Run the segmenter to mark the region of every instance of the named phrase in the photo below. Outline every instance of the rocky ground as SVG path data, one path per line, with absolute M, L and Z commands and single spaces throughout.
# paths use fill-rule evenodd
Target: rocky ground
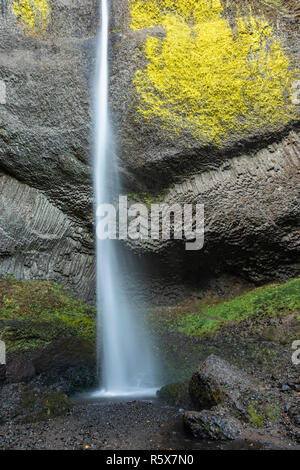
M 76 395 L 70 398 L 57 389 L 57 383 L 47 387 L 39 385 L 37 378 L 29 383 L 3 384 L 0 390 L 0 449 L 59 449 L 114 450 L 147 449 L 151 450 L 252 449 L 300 449 L 300 387 L 299 372 L 295 367 L 292 375 L 291 368 L 284 370 L 279 362 L 278 368 L 273 368 L 274 374 L 269 376 L 240 369 L 215 355 L 210 355 L 197 369 L 189 381 L 163 387 L 159 393 L 159 398 L 148 400 L 113 401 L 94 399 L 87 395 Z
M 136 401 L 116 403 L 108 402 L 87 402 L 76 402 L 73 409 L 64 416 L 41 423 L 17 425 L 0 425 L 0 450 L 19 449 L 96 450 L 129 450 L 133 449 L 164 450 L 239 449 L 296 448 L 293 443 L 273 437 L 266 442 L 266 438 L 258 433 L 247 438 L 228 441 L 196 440 L 183 429 L 182 410 L 172 407 L 168 407 L 157 401 Z

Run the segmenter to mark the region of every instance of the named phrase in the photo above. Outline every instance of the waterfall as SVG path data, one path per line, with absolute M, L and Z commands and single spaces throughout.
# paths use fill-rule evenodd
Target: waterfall
M 97 237 L 96 247 L 98 332 L 97 347 L 99 370 L 101 367 L 98 396 L 148 396 L 153 394 L 155 390 L 154 368 L 152 356 L 147 338 L 132 302 L 125 290 L 125 276 L 121 266 L 123 262 L 124 253 L 119 241 L 110 239 L 102 240 Z M 111 203 L 118 197 L 120 189 L 117 165 L 114 147 L 114 141 L 109 116 L 109 9 L 108 0 L 102 0 L 101 7 L 101 33 L 99 38 L 96 81 L 95 138 L 94 185 L 96 201 L 96 223 L 100 222 L 97 208 L 102 204 Z

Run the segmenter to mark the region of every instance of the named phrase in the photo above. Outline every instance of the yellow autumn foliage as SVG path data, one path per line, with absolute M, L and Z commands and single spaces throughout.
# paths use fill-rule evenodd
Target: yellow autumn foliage
M 50 19 L 50 8 L 48 4 L 47 0 L 13 0 L 11 7 L 12 11 L 18 19 L 19 23 L 23 26 L 25 32 L 34 36 L 39 35 L 43 32 L 47 25 Z
M 162 26 L 167 34 L 162 39 L 149 34 L 143 50 L 148 63 L 145 68 L 137 71 L 134 81 L 139 98 L 138 110 L 146 119 L 159 118 L 166 129 L 179 134 L 184 130 L 200 141 L 219 145 L 233 134 L 245 134 L 265 127 L 269 129 L 278 124 L 287 124 L 295 115 L 295 110 L 290 98 L 291 88 L 295 73 L 290 65 L 290 61 L 280 41 L 275 37 L 272 27 L 265 19 L 254 17 L 250 11 L 249 16 L 236 18 L 235 30 L 231 28 L 228 20 L 222 16 L 223 8 L 220 0 L 131 0 L 132 29 L 141 29 Z

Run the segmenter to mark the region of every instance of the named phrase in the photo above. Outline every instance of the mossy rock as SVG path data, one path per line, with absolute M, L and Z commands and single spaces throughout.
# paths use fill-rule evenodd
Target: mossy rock
M 2 423 L 7 423 L 11 422 L 21 424 L 26 423 L 30 423 L 48 420 L 64 414 L 72 408 L 73 404 L 67 396 L 53 389 L 31 385 L 17 384 L 13 384 L 2 387 L 0 391 L 1 404 L 0 417 Z
M 20 406 L 22 410 L 22 414 L 25 412 L 22 418 L 22 422 L 44 421 L 64 414 L 71 409 L 73 405 L 70 399 L 66 395 L 59 392 L 58 391 L 45 388 L 27 388 L 22 392 Z
M 0 339 L 6 342 L 7 362 L 8 367 L 7 382 L 16 383 L 32 380 L 42 386 L 54 386 L 68 394 L 94 386 L 95 376 L 96 354 L 95 348 L 96 332 L 96 309 L 77 300 L 56 283 L 45 281 L 16 281 L 12 279 L 0 279 Z M 23 358 L 30 365 L 29 372 L 24 374 L 18 365 Z
M 20 351 L 37 350 L 49 344 L 56 339 L 71 336 L 84 338 L 88 342 L 95 344 L 96 328 L 96 315 L 95 308 L 77 300 L 56 283 L 48 281 L 17 281 L 10 279 L 0 279 L 0 339 L 5 341 L 8 355 Z

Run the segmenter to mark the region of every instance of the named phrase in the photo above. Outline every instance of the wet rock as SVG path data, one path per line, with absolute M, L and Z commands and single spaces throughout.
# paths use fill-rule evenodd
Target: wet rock
M 6 378 L 6 365 L 4 364 L 0 364 L 0 384 L 4 382 Z
M 0 401 L 1 405 L 0 412 L 0 423 L 13 423 L 17 424 L 26 423 L 31 423 L 39 421 L 44 421 L 63 414 L 72 408 L 72 403 L 67 396 L 54 390 L 43 387 L 37 387 L 32 385 L 18 384 L 10 384 L 2 387 L 0 391 Z
M 194 437 L 203 439 L 224 440 L 233 440 L 239 437 L 242 433 L 243 428 L 241 423 L 237 419 L 230 415 L 229 411 L 221 407 L 217 407 L 210 410 L 204 410 L 199 412 L 195 411 L 187 411 L 184 415 L 184 424 L 186 428 Z
M 248 402 L 258 396 L 259 390 L 263 389 L 262 385 L 255 379 L 236 367 L 231 365 L 226 361 L 212 354 L 201 364 L 191 378 L 189 385 L 189 390 L 191 398 L 194 404 L 201 409 L 209 409 L 222 403 L 226 403 L 230 406 L 241 412 L 246 413 L 248 408 Z
M 59 339 L 52 342 L 46 346 L 34 356 L 33 361 L 37 374 L 41 374 L 53 370 L 60 372 L 67 369 L 81 365 L 93 365 L 95 361 L 95 355 L 94 346 L 81 337 L 68 337 Z
M 6 378 L 9 383 L 27 382 L 31 380 L 36 374 L 35 368 L 31 360 L 27 358 L 22 355 L 15 358 L 7 364 Z
M 47 39 L 28 37 L 11 11 L 10 2 L 2 1 L 0 9 L 1 61 L 1 78 L 6 84 L 7 97 L 5 105 L 1 105 L 0 118 L 2 130 L 0 134 L 0 168 L 7 175 L 0 178 L 1 235 L 0 250 L 2 257 L 1 272 L 13 272 L 19 277 L 56 279 L 81 296 L 87 298 L 94 298 L 94 265 L 92 229 L 87 228 L 92 218 L 92 183 L 89 159 L 90 111 L 89 81 L 93 73 L 96 48 L 95 38 L 98 30 L 98 1 L 88 0 L 77 3 L 54 0 L 51 4 L 51 23 L 47 30 Z M 16 55 L 12 62 L 9 54 Z M 18 195 L 14 201 L 12 194 Z M 15 203 L 20 206 L 17 211 Z
M 94 366 L 78 365 L 79 366 L 74 366 L 59 372 L 57 369 L 51 370 L 40 375 L 34 379 L 31 383 L 41 386 L 49 387 L 67 395 L 71 395 L 80 391 L 89 389 L 95 386 L 96 375 Z
M 64 393 L 71 394 L 82 389 L 92 387 L 95 381 L 95 354 L 94 345 L 79 337 L 70 337 L 56 340 L 35 354 L 32 360 L 38 376 L 34 382 L 40 385 L 57 389 Z

